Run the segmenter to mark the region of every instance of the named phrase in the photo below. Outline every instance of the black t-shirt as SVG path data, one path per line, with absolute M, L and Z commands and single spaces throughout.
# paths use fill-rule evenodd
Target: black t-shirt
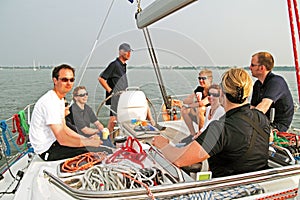
M 124 91 L 128 86 L 128 82 L 126 72 L 126 63 L 123 64 L 119 59 L 120 58 L 116 58 L 116 60 L 110 63 L 108 66 L 99 76 L 106 80 L 107 80 L 107 84 L 112 88 L 113 92 Z M 112 104 L 111 103 L 110 99 L 106 101 L 107 106 L 108 105 Z M 111 94 L 106 91 L 106 98 Z
M 255 109 L 250 109 L 250 105 L 247 104 L 240 107 L 232 109 L 229 111 L 219 120 L 212 121 L 208 127 L 196 140 L 205 150 L 210 156 L 208 160 L 210 168 L 213 174 L 213 177 L 219 177 L 236 174 L 249 172 L 264 169 L 267 167 L 268 157 L 268 143 L 269 145 L 268 137 L 270 133 L 270 123 L 266 116 L 261 112 Z M 257 123 L 259 127 L 261 127 L 267 136 L 262 136 L 248 123 L 239 117 L 241 115 L 245 115 L 252 120 Z M 254 146 L 247 153 L 254 132 L 258 133 L 254 141 Z
M 286 131 L 289 127 L 292 121 L 293 116 L 294 112 L 294 106 L 293 99 L 287 84 L 285 80 L 280 76 L 274 74 L 270 72 L 265 79 L 263 85 L 258 79 L 255 83 L 253 87 L 253 92 L 251 100 L 251 106 L 257 106 L 261 102 L 263 98 L 267 98 L 272 100 L 273 102 L 270 108 L 266 114 L 270 119 L 270 112 L 271 108 L 275 108 L 275 115 L 273 124 L 275 128 L 276 128 L 280 131 Z

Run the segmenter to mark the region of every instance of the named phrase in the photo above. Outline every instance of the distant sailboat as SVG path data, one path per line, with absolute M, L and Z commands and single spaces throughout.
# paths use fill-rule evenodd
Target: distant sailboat
M 33 60 L 33 70 L 36 71 L 37 69 L 36 70 L 35 60 Z
M 39 69 L 40 69 L 40 63 L 38 63 L 37 67 L 34 59 L 33 61 L 33 70 L 35 71 Z

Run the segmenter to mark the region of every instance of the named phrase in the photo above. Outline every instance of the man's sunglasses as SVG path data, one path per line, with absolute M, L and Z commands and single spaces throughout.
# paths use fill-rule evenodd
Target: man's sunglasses
M 71 78 L 69 79 L 65 77 L 63 78 L 58 78 L 63 82 L 69 82 L 67 81 L 74 82 L 75 80 L 75 78 Z

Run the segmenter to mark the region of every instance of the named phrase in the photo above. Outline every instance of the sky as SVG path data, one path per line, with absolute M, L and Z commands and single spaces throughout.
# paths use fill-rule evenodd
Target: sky
M 138 29 L 134 18 L 137 8 L 137 2 L 131 3 L 127 0 L 115 0 L 108 15 L 107 14 L 112 1 L 108 0 L 0 0 L 0 7 L 0 66 L 27 66 L 35 64 L 44 66 L 68 63 L 75 67 L 87 66 L 105 66 L 117 57 L 119 45 L 124 42 L 129 43 L 134 50 L 128 64 L 132 66 L 147 66 L 151 64 L 142 30 Z M 275 65 L 294 66 L 287 6 L 286 0 L 199 0 L 149 26 L 150 34 L 159 64 L 165 66 L 234 66 L 243 67 L 249 65 L 252 54 L 259 51 L 269 51 L 274 55 Z M 142 0 L 142 10 L 154 1 L 151 0 Z M 87 59 L 95 42 L 97 45 L 88 63 Z M 103 26 L 101 33 L 98 38 L 99 29 Z M 108 16 L 105 24 L 104 20 L 106 15 Z

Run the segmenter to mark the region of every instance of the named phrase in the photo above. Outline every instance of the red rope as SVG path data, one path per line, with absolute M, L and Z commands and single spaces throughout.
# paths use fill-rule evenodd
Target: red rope
M 144 152 L 142 147 L 139 141 L 135 138 L 133 138 L 129 136 L 126 141 L 125 146 L 118 150 L 109 157 L 108 158 L 105 162 L 106 162 L 106 164 L 112 163 L 116 163 L 123 160 L 128 160 L 137 164 L 144 168 L 144 166 L 143 161 L 147 158 L 147 154 Z M 134 144 L 138 144 L 137 145 L 139 149 L 134 149 Z
M 24 137 L 23 131 L 21 127 L 20 119 L 18 115 L 19 114 L 14 114 L 12 120 L 13 125 L 13 129 L 12 132 L 15 133 L 17 128 L 18 133 L 19 133 L 17 138 L 16 141 L 17 144 L 20 145 L 24 144 L 25 140 L 25 135 Z
M 297 82 L 298 86 L 298 93 L 299 103 L 300 101 L 300 75 L 299 64 L 297 48 L 296 36 L 295 35 L 294 24 L 293 17 L 292 4 L 291 0 L 287 0 L 288 6 L 288 11 L 290 23 L 291 34 L 293 49 L 294 58 L 296 73 Z M 294 7 L 296 6 L 298 5 L 294 5 Z M 297 10 L 295 7 L 295 11 Z M 299 19 L 300 18 L 296 19 L 299 20 Z M 296 16 L 297 18 L 297 15 Z
M 290 199 L 296 197 L 298 192 L 298 188 L 293 188 L 295 189 L 291 189 L 286 191 L 271 195 L 259 198 L 256 200 L 277 200 Z

